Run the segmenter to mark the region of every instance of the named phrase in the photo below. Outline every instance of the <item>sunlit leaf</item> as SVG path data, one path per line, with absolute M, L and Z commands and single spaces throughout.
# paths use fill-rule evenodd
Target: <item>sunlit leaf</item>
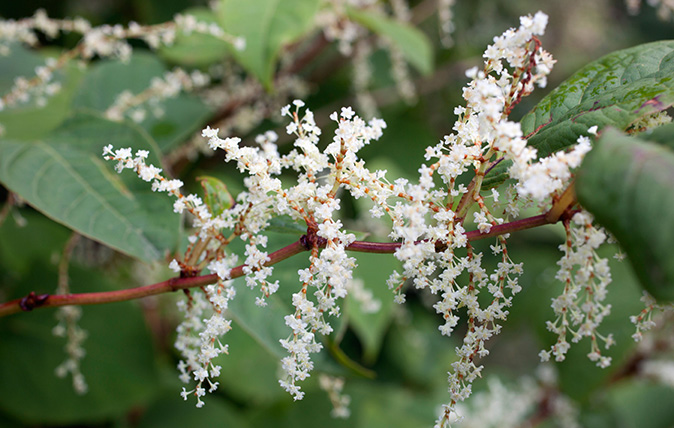
M 271 89 L 273 85 L 272 80 L 278 57 L 282 47 L 293 42 L 311 30 L 314 24 L 314 17 L 321 2 L 313 0 L 248 0 L 243 2 L 234 0 L 220 0 L 217 9 L 218 18 L 225 31 L 236 37 L 244 37 L 246 42 L 245 49 L 240 51 L 232 48 L 232 54 L 245 69 L 258 78 L 267 89 Z
M 234 203 L 234 199 L 227 189 L 227 186 L 220 180 L 214 177 L 208 176 L 197 177 L 204 191 L 204 202 L 209 209 L 212 215 L 216 216 L 220 215 L 223 211 L 232 207 Z

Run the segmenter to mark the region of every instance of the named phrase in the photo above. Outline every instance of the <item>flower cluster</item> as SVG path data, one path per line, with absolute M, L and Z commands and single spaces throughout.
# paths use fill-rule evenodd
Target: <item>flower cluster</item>
M 67 306 L 58 309 L 56 316 L 58 323 L 52 330 L 54 336 L 67 338 L 67 342 L 65 349 L 68 358 L 55 369 L 57 376 L 62 378 L 67 376 L 70 372 L 72 376 L 72 382 L 75 392 L 79 394 L 86 394 L 88 387 L 85 378 L 80 368 L 80 363 L 86 353 L 83 343 L 89 334 L 77 324 L 82 314 L 82 308 L 75 306 Z
M 341 53 L 346 56 L 351 55 L 355 41 L 366 33 L 363 28 L 348 18 L 346 11 L 348 6 L 361 8 L 374 5 L 376 3 L 371 0 L 353 0 L 349 1 L 341 0 L 330 0 L 326 2 L 327 6 L 318 13 L 316 17 L 316 23 L 318 27 L 323 29 L 323 32 L 327 40 L 338 42 L 338 48 Z
M 42 33 L 52 39 L 58 36 L 59 32 L 72 32 L 80 34 L 84 34 L 91 29 L 91 24 L 83 18 L 68 19 L 60 20 L 49 18 L 44 9 L 38 9 L 35 13 L 33 17 L 23 19 L 18 21 L 12 20 L 0 20 L 0 55 L 8 55 L 11 50 L 10 43 L 16 41 L 32 46 L 37 46 L 39 39 L 37 32 Z
M 241 50 L 245 48 L 245 40 L 227 33 L 215 23 L 207 24 L 199 21 L 191 15 L 176 15 L 173 21 L 155 25 L 145 26 L 132 22 L 126 27 L 121 25 L 92 27 L 90 23 L 82 18 L 68 19 L 57 19 L 49 18 L 44 10 L 38 10 L 33 17 L 20 20 L 0 20 L 0 55 L 7 55 L 11 52 L 12 42 L 18 42 L 33 46 L 37 45 L 39 40 L 38 34 L 43 34 L 50 39 L 57 37 L 61 32 L 81 34 L 82 38 L 76 47 L 63 53 L 58 59 L 48 59 L 46 65 L 36 68 L 36 75 L 33 79 L 19 78 L 9 92 L 0 98 L 0 110 L 6 107 L 26 102 L 31 98 L 36 98 L 39 105 L 45 103 L 47 97 L 56 93 L 61 86 L 52 81 L 54 71 L 65 66 L 70 60 L 78 58 L 85 61 L 91 60 L 95 57 L 114 58 L 127 61 L 133 52 L 128 40 L 133 39 L 143 40 L 151 49 L 172 45 L 175 41 L 177 32 L 181 31 L 185 33 L 198 32 L 213 36 L 233 45 L 237 49 Z M 199 78 L 194 83 L 203 80 Z
M 168 180 L 160 175 L 161 169 L 151 165 L 147 165 L 145 161 L 149 155 L 149 151 L 145 150 L 138 150 L 134 156 L 130 148 L 125 148 L 114 150 L 111 144 L 104 147 L 103 152 L 104 159 L 116 161 L 115 170 L 119 173 L 125 169 L 133 169 L 143 181 L 152 182 L 152 191 L 167 192 L 181 199 L 183 198 L 179 190 L 183 183 L 181 180 Z
M 441 36 L 441 42 L 445 48 L 450 48 L 453 44 L 452 34 L 455 28 L 453 20 L 454 15 L 452 9 L 456 0 L 438 0 L 438 14 L 439 28 Z
M 175 344 L 176 349 L 181 353 L 182 358 L 179 362 L 180 380 L 185 383 L 189 383 L 193 379 L 196 383 L 195 388 L 188 391 L 184 386 L 181 395 L 186 401 L 191 393 L 197 398 L 197 407 L 201 407 L 204 403 L 200 398 L 206 394 L 205 381 L 209 387 L 208 393 L 216 390 L 219 382 L 210 380 L 219 376 L 221 367 L 212 361 L 220 355 L 228 353 L 228 346 L 221 343 L 220 338 L 231 329 L 231 321 L 224 318 L 224 313 L 227 309 L 229 302 L 236 294 L 231 282 L 221 278 L 217 284 L 205 287 L 202 293 L 189 293 L 187 302 L 179 300 L 178 309 L 185 314 L 184 320 L 177 328 L 177 338 Z M 211 315 L 207 318 L 202 318 L 207 314 Z
M 487 389 L 476 393 L 469 405 L 461 404 L 458 409 L 463 417 L 457 421 L 456 426 L 462 428 L 512 428 L 531 425 L 541 412 L 551 413 L 554 417 L 557 426 L 567 428 L 580 428 L 578 421 L 579 412 L 570 399 L 557 391 L 557 373 L 552 365 L 542 364 L 536 371 L 536 378 L 526 377 L 520 378 L 516 385 L 507 385 L 497 378 L 487 378 Z
M 630 321 L 636 326 L 636 332 L 631 336 L 636 342 L 640 342 L 643 338 L 643 332 L 650 330 L 657 325 L 654 315 L 658 315 L 668 313 L 674 313 L 674 303 L 658 303 L 648 292 L 644 291 L 640 300 L 645 306 L 643 310 L 637 315 L 630 317 Z
M 46 104 L 48 99 L 58 93 L 61 89 L 61 82 L 56 81 L 54 74 L 55 70 L 60 67 L 59 61 L 52 59 L 48 59 L 45 65 L 36 67 L 35 71 L 36 75 L 31 80 L 24 77 L 17 77 L 14 81 L 14 85 L 10 91 L 0 98 L 0 112 L 7 107 L 11 107 L 20 104 L 28 103 L 32 99 L 38 107 L 42 107 Z
M 663 21 L 668 21 L 672 18 L 674 10 L 674 4 L 669 0 L 647 0 L 647 4 L 652 7 L 656 8 L 656 12 L 659 19 Z M 635 15 L 639 13 L 641 8 L 642 0 L 625 0 L 626 5 L 629 13 Z
M 167 72 L 161 77 L 156 77 L 152 79 L 148 88 L 137 95 L 125 90 L 118 95 L 113 105 L 105 111 L 105 116 L 112 120 L 121 121 L 126 113 L 134 122 L 142 122 L 147 116 L 147 106 L 151 111 L 153 116 L 158 118 L 164 115 L 164 111 L 161 102 L 167 99 L 176 97 L 181 91 L 191 91 L 207 85 L 210 81 L 209 76 L 197 70 L 188 73 L 178 68 L 172 71 Z
M 348 418 L 350 415 L 349 405 L 351 400 L 350 396 L 342 394 L 344 386 L 344 379 L 321 374 L 319 377 L 319 386 L 328 393 L 329 398 L 333 406 L 332 415 L 337 418 Z
M 527 158 L 533 159 L 536 155 L 536 150 L 530 147 L 522 147 L 522 152 L 530 152 L 526 155 L 518 157 L 515 162 L 509 170 L 512 177 L 518 179 L 517 192 L 524 197 L 529 197 L 539 203 L 548 202 L 550 197 L 558 194 L 566 188 L 572 176 L 571 169 L 578 167 L 584 157 L 591 149 L 590 139 L 586 136 L 580 136 L 577 140 L 577 144 L 572 147 L 569 152 L 560 151 L 552 154 L 535 162 L 526 161 Z M 596 135 L 598 127 L 594 126 L 588 129 L 588 133 Z
M 347 106 L 329 117 L 338 126 L 332 139 L 322 150 L 319 146 L 322 131 L 299 99 L 281 109 L 281 115 L 290 119 L 285 131 L 294 137 L 293 148 L 285 156 L 278 153 L 274 131 L 258 136 L 255 146 L 243 146 L 239 138 L 221 138 L 219 130 L 208 127 L 201 132 L 211 149 L 224 151 L 224 158 L 244 174 L 245 191 L 239 193 L 234 204 L 214 214 L 196 195 L 183 196 L 178 190 L 182 182 L 161 178 L 159 169 L 145 163 L 148 153 L 105 147 L 105 158 L 117 160 L 117 170 L 134 169 L 143 180 L 152 181 L 154 190 L 167 191 L 175 197 L 174 211 L 192 213 L 195 231 L 184 257 L 170 262 L 176 272 L 197 272 L 206 267 L 219 276 L 219 283 L 192 294 L 181 308 L 186 315 L 176 343 L 184 357 L 179 367 L 185 382 L 193 378 L 198 384 L 194 390 L 183 389 L 183 398 L 193 393 L 200 407 L 207 385 L 214 391 L 219 367 L 211 361 L 228 349 L 219 340 L 231 327 L 223 315 L 230 299 L 234 297 L 233 272 L 246 276 L 246 286 L 259 291 L 258 306 L 265 306 L 267 297 L 277 291 L 280 283 L 270 280 L 272 269 L 264 231 L 274 216 L 287 216 L 307 227 L 300 244 L 310 252 L 308 267 L 298 271 L 300 286 L 292 296 L 293 312 L 284 317 L 291 333 L 279 342 L 288 353 L 280 362 L 284 373 L 279 384 L 297 400 L 305 396 L 299 383 L 309 377 L 314 367 L 311 355 L 323 349 L 319 336 L 331 334 L 330 316 L 340 316 L 340 301 L 350 293 L 360 301 L 372 298 L 352 277 L 356 261 L 346 253 L 356 237 L 346 232 L 338 215 L 341 191 L 370 201 L 372 218 L 387 217 L 392 221 L 389 237 L 398 244 L 394 256 L 402 262 L 402 272 L 394 272 L 387 281 L 398 302 L 403 303 L 405 283 L 438 296 L 434 309 L 444 319 L 439 332 L 450 337 L 465 310 L 467 329 L 448 377 L 450 399 L 436 425 L 443 428 L 456 418 L 457 405 L 472 394 L 472 382 L 482 374 L 479 360 L 490 354 L 485 343 L 500 331 L 514 297 L 521 289 L 518 279 L 524 267 L 510 258 L 506 244 L 508 235 L 498 235 L 490 249 L 499 261 L 491 273 L 483 267 L 484 255 L 471 246 L 465 227 L 470 218 L 480 234 L 487 234 L 517 212 L 514 201 L 519 197 L 545 205 L 564 189 L 589 147 L 589 139 L 582 136 L 571 150 L 536 160 L 536 151 L 528 147 L 518 124 L 507 119 L 513 107 L 537 85 L 544 86 L 554 61 L 540 46 L 537 36 L 543 34 L 548 16 L 542 13 L 522 18 L 520 28 L 508 30 L 486 49 L 484 67 L 467 71 L 471 80 L 462 92 L 467 106 L 456 108 L 455 132 L 425 151 L 427 164 L 420 166 L 418 182 L 400 178 L 392 183 L 386 179 L 386 171 L 369 171 L 357 152 L 381 136 L 386 124 L 377 118 L 366 122 Z M 540 353 L 546 360 L 552 352 L 559 361 L 568 349 L 567 333 L 574 342 L 586 336 L 592 337 L 591 359 L 606 367 L 611 359 L 600 354 L 597 337 L 610 346 L 612 338 L 597 334 L 597 327 L 611 308 L 603 302 L 610 276 L 606 262 L 594 252 L 607 236 L 592 226 L 592 218 L 582 211 L 573 217 L 573 229 L 567 219 L 567 240 L 558 277 L 565 285 L 564 293 L 552 303 L 558 319 L 548 327 L 560 336 L 552 350 Z M 495 213 L 500 192 L 482 186 L 489 167 L 505 159 L 514 161 L 509 174 L 517 181 L 506 189 L 503 215 Z M 246 242 L 244 265 L 233 269 L 234 259 L 225 249 L 236 237 Z M 286 188 L 279 175 L 286 169 L 296 172 L 297 182 Z M 474 174 L 470 185 L 458 177 L 467 172 Z M 468 280 L 458 281 L 463 273 Z
M 329 334 L 332 330 L 326 315 L 338 316 L 340 312 L 338 301 L 346 296 L 350 287 L 355 259 L 346 255 L 346 248 L 356 237 L 344 231 L 340 220 L 333 218 L 340 205 L 336 194 L 341 186 L 365 194 L 375 182 L 380 188 L 379 175 L 366 170 L 355 152 L 382 135 L 383 121 L 375 119 L 368 124 L 347 108 L 331 117 L 339 124 L 333 140 L 321 153 L 317 146 L 321 133 L 309 109 L 300 115 L 301 101 L 294 101 L 294 111 L 289 104 L 281 113 L 292 118 L 286 132 L 295 136 L 295 149 L 282 157 L 275 148 L 276 134 L 269 132 L 256 139 L 257 147 L 242 147 L 238 138 L 219 138 L 218 130 L 207 128 L 203 132 L 211 148 L 224 150 L 226 161 L 235 163 L 239 170 L 248 174 L 244 181 L 247 190 L 238 195 L 236 204 L 214 216 L 197 196 L 191 195 L 184 196 L 178 190 L 182 183 L 178 180 L 167 180 L 160 175 L 160 169 L 146 163 L 148 152 L 138 151 L 134 157 L 130 149 L 113 150 L 110 145 L 103 150 L 106 159 L 117 161 L 116 170 L 132 169 L 144 180 L 152 183 L 153 190 L 170 192 L 175 198 L 174 209 L 178 213 L 186 209 L 193 214 L 196 231 L 184 259 L 172 261 L 171 266 L 176 271 L 195 270 L 205 264 L 220 277 L 219 289 L 205 289 L 206 299 L 200 298 L 200 293 L 193 293 L 184 311 L 188 319 L 180 328 L 178 345 L 183 355 L 188 355 L 180 367 L 184 380 L 191 372 L 198 384 L 194 392 L 198 399 L 206 392 L 202 384 L 218 367 L 209 366 L 211 360 L 226 348 L 206 345 L 216 343 L 218 337 L 229 329 L 229 322 L 201 319 L 210 301 L 214 313 L 220 317 L 233 293 L 233 289 L 225 283 L 230 279 L 232 258 L 223 252 L 225 247 L 235 236 L 247 242 L 243 269 L 247 285 L 262 291 L 257 303 L 264 307 L 266 298 L 278 289 L 279 283 L 267 281 L 273 268 L 266 266 L 268 255 L 262 248 L 266 247 L 267 239 L 262 233 L 273 216 L 288 215 L 308 225 L 306 246 L 311 250 L 309 267 L 298 272 L 302 286 L 293 296 L 294 313 L 286 317 L 286 324 L 291 328 L 291 335 L 281 343 L 290 353 L 281 363 L 287 375 L 279 383 L 298 400 L 304 394 L 296 383 L 308 377 L 313 367 L 310 356 L 322 348 L 315 334 Z M 295 186 L 284 188 L 278 176 L 285 168 L 297 170 L 299 177 Z M 232 230 L 232 236 L 221 236 L 221 230 Z M 193 392 L 184 390 L 184 397 Z M 211 383 L 211 391 L 218 385 Z
M 570 346 L 566 338 L 570 334 L 572 342 L 578 342 L 584 337 L 591 337 L 591 351 L 587 356 L 599 366 L 603 368 L 610 366 L 611 358 L 601 354 L 598 339 L 603 340 L 606 350 L 615 343 L 612 335 L 603 336 L 597 330 L 604 318 L 610 313 L 611 305 L 603 303 L 607 293 L 607 286 L 612 281 L 607 259 L 598 257 L 596 250 L 607 239 L 605 231 L 592 225 L 593 218 L 589 213 L 582 211 L 575 214 L 570 222 L 565 222 L 567 242 L 559 248 L 564 252 L 564 256 L 558 263 L 560 267 L 556 277 L 565 285 L 561 295 L 553 299 L 552 307 L 557 318 L 547 323 L 547 329 L 558 335 L 557 341 L 549 350 L 540 352 L 541 359 L 546 362 L 553 354 L 556 361 L 563 361 Z
M 393 274 L 389 280 L 389 286 L 399 291 L 404 281 L 409 279 L 416 288 L 428 289 L 442 298 L 434 307 L 445 320 L 439 331 L 449 336 L 459 322 L 458 309 L 466 307 L 468 314 L 468 330 L 448 378 L 451 399 L 438 423 L 445 427 L 453 417 L 454 405 L 470 396 L 472 381 L 480 375 L 482 368 L 474 361 L 489 354 L 484 342 L 500 332 L 500 324 L 506 317 L 513 297 L 520 289 L 517 278 L 522 271 L 522 265 L 511 261 L 502 235 L 491 249 L 502 258 L 494 273 L 488 274 L 481 265 L 483 256 L 470 247 L 463 224 L 470 207 L 476 204 L 479 209 L 472 216 L 480 231 L 486 233 L 506 219 L 493 216 L 481 192 L 482 181 L 490 163 L 505 157 L 521 159 L 525 145 L 519 124 L 506 119 L 513 106 L 532 91 L 535 84 L 543 85 L 553 63 L 551 56 L 541 49 L 535 36 L 542 34 L 548 17 L 540 12 L 533 17 L 523 17 L 519 29 L 511 29 L 494 39 L 494 44 L 486 48 L 484 70 L 472 69 L 466 73 L 473 80 L 463 89 L 467 107 L 458 107 L 454 112 L 459 116 L 453 128 L 455 133 L 447 136 L 437 145 L 426 149 L 426 160 L 436 159 L 431 165 L 421 165 L 418 185 L 399 178 L 392 187 L 394 194 L 403 199 L 392 206 L 374 207 L 373 215 L 385 210 L 394 221 L 390 238 L 403 241 L 395 256 L 403 262 L 403 272 Z M 474 172 L 475 178 L 469 187 L 459 184 L 456 178 L 468 171 Z M 478 295 L 483 289 L 492 295 L 492 302 L 484 308 L 478 304 Z M 467 284 L 458 284 L 457 277 L 467 271 L 469 279 Z M 498 199 L 498 192 L 492 192 L 491 196 Z M 404 297 L 398 293 L 398 301 L 404 301 Z

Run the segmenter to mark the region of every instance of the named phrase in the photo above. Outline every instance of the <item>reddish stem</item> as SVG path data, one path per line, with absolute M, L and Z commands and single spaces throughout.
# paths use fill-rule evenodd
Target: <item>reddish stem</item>
M 165 281 L 150 285 L 127 289 L 104 292 L 100 292 L 60 295 L 44 295 L 36 296 L 34 292 L 23 298 L 17 299 L 0 304 L 0 317 L 12 314 L 21 311 L 28 311 L 38 308 L 72 305 L 91 305 L 132 300 L 163 293 L 202 286 L 216 282 L 218 278 L 216 274 L 210 274 L 196 277 L 172 278 Z M 548 218 L 547 213 L 495 226 L 487 233 L 482 233 L 478 230 L 466 232 L 468 241 L 478 240 L 527 229 L 556 222 Z M 393 253 L 400 247 L 400 243 L 386 243 L 355 241 L 346 248 L 350 251 L 376 253 Z M 307 250 L 306 246 L 300 240 L 270 254 L 266 266 L 272 265 Z M 243 276 L 244 264 L 231 269 L 231 279 Z
M 104 292 L 100 292 L 60 295 L 44 295 L 36 296 L 34 292 L 23 298 L 17 299 L 0 304 L 0 317 L 12 314 L 21 311 L 29 311 L 37 308 L 73 305 L 90 305 L 131 300 L 178 290 L 199 287 L 216 282 L 218 278 L 216 274 L 211 274 L 193 277 L 174 278 L 150 285 L 127 289 Z M 279 250 L 269 255 L 269 259 L 264 265 L 272 265 L 306 250 L 298 241 Z M 231 269 L 231 279 L 242 277 L 244 264 Z

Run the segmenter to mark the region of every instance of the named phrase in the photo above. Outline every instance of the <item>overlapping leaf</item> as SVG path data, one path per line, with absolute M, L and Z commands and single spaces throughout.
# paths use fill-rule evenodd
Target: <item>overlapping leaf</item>
M 632 137 L 628 137 L 612 130 L 605 133 L 586 157 L 578 172 L 576 186 L 579 201 L 616 237 L 629 258 L 638 278 L 645 289 L 658 299 L 674 301 L 674 253 L 672 249 L 674 238 L 674 151 L 667 147 Z
M 179 217 L 172 212 L 170 199 L 166 195 L 152 193 L 149 183 L 143 182 L 132 173 L 117 175 L 101 156 L 103 145 L 112 144 L 117 148 L 130 147 L 135 150 L 142 149 L 151 151 L 149 162 L 159 166 L 158 154 L 159 150 L 154 142 L 134 126 L 108 121 L 92 115 L 80 115 L 64 123 L 60 130 L 41 140 L 30 142 L 11 140 L 0 140 L 0 183 L 19 195 L 32 206 L 54 220 L 80 233 L 136 258 L 147 261 L 159 259 L 167 249 L 173 248 L 177 239 Z

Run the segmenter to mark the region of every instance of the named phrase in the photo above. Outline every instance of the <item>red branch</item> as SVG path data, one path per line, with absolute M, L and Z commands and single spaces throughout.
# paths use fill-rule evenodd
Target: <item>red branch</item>
M 33 292 L 22 298 L 0 304 L 0 317 L 23 311 L 28 311 L 39 308 L 72 305 L 91 305 L 132 300 L 163 293 L 203 286 L 216 282 L 218 278 L 216 273 L 202 276 L 174 278 L 158 283 L 134 288 L 104 292 L 100 292 L 60 295 L 37 295 Z M 469 241 L 483 239 L 556 222 L 560 218 L 554 219 L 544 214 L 494 226 L 488 233 L 482 233 L 478 230 L 467 232 L 466 236 Z M 375 253 L 393 253 L 400 247 L 400 243 L 384 243 L 357 241 L 346 247 L 349 251 Z M 272 265 L 307 250 L 306 246 L 300 240 L 270 254 L 266 266 Z M 231 269 L 231 279 L 243 276 L 244 264 Z

